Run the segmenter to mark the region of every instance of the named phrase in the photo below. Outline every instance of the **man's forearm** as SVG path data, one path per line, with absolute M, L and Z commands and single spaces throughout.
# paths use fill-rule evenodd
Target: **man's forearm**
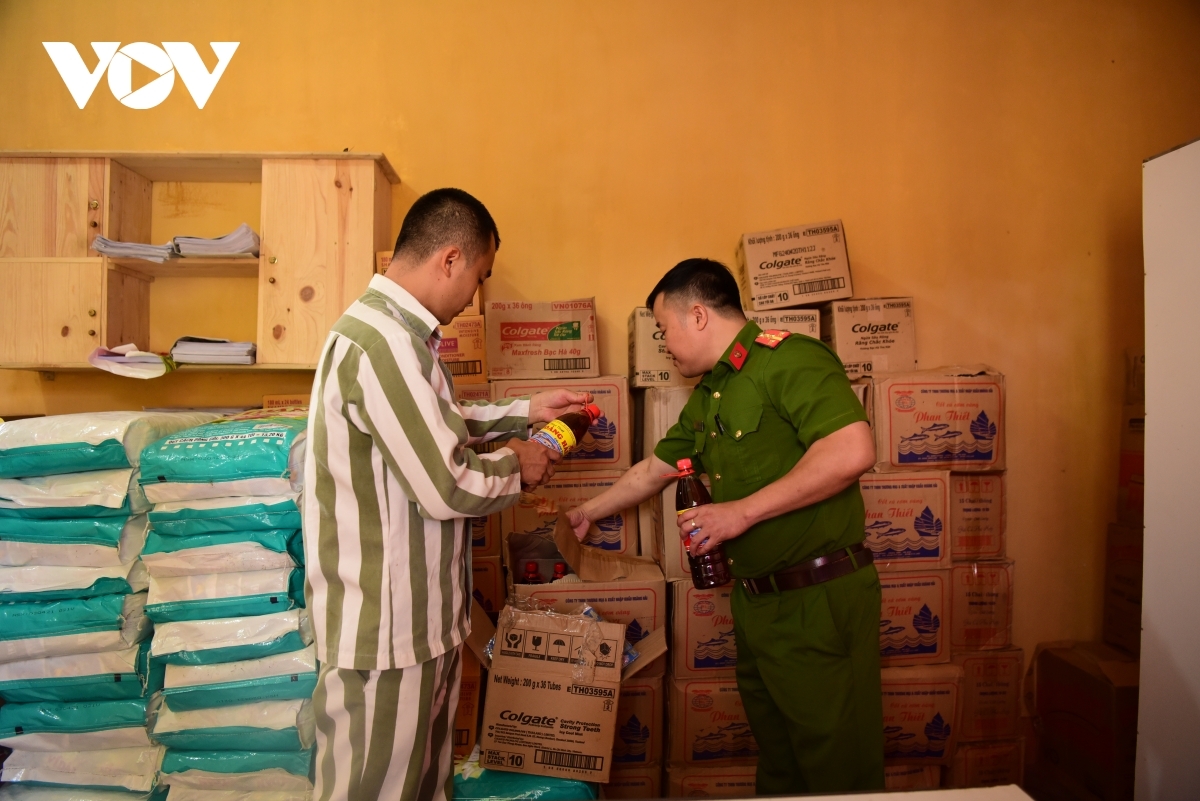
M 661 477 L 671 472 L 671 468 L 655 456 L 651 456 L 637 463 L 620 478 L 613 487 L 587 502 L 580 507 L 589 520 L 595 521 L 635 506 L 663 490 L 673 479 Z

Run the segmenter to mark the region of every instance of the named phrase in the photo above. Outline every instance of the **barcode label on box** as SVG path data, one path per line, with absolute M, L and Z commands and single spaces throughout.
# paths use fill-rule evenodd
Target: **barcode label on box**
M 576 358 L 544 359 L 544 370 L 549 371 L 566 371 L 585 370 L 590 369 L 590 358 Z
M 837 277 L 793 284 L 793 294 L 798 295 L 803 295 L 837 290 L 845 287 L 845 278 Z
M 603 767 L 603 757 L 565 752 L 535 749 L 535 763 L 558 767 L 600 772 Z
M 466 361 L 445 362 L 452 376 L 482 375 L 482 360 L 468 360 Z

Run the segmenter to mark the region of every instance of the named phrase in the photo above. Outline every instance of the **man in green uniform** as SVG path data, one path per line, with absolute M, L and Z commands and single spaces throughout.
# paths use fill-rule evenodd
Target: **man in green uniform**
M 678 459 L 687 458 L 710 478 L 714 503 L 678 515 L 679 532 L 698 556 L 722 544 L 735 581 L 732 596 L 739 690 L 760 751 L 757 779 L 758 794 L 789 794 L 883 789 L 883 732 L 879 650 L 880 584 L 868 550 L 863 548 L 864 507 L 857 479 L 875 463 L 875 450 L 864 412 L 835 353 L 817 339 L 778 331 L 765 332 L 743 315 L 736 280 L 720 263 L 695 258 L 676 265 L 656 286 L 647 298 L 668 349 L 685 377 L 703 376 L 675 424 L 647 458 L 628 471 L 613 488 L 569 513 L 570 522 L 581 539 L 591 522 L 633 506 L 665 489 Z

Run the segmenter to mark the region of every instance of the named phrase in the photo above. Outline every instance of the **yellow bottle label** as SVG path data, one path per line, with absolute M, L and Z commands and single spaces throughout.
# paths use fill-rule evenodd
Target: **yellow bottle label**
M 575 436 L 570 427 L 561 421 L 556 419 L 548 423 L 537 433 L 533 435 L 531 439 L 565 456 L 576 447 L 577 443 Z

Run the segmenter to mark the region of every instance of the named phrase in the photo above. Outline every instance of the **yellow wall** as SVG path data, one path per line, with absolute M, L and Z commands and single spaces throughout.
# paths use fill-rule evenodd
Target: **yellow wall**
M 1010 552 L 1017 560 L 1016 636 L 1019 642 L 1098 635 L 1104 523 L 1112 516 L 1123 350 L 1141 344 L 1140 160 L 1200 134 L 1200 11 L 1188 2 L 929 3 L 817 2 L 398 3 L 394 2 L 21 2 L 0 2 L 0 149 L 342 150 L 386 152 L 405 183 L 394 191 L 395 222 L 418 193 L 446 184 L 467 188 L 490 205 L 504 237 L 496 274 L 484 292 L 492 298 L 598 297 L 604 369 L 623 372 L 625 317 L 662 272 L 680 258 L 701 255 L 730 261 L 740 233 L 838 217 L 845 221 L 857 293 L 914 295 L 921 365 L 987 361 L 1007 374 L 1010 393 Z M 80 47 L 99 40 L 195 41 L 222 40 L 242 43 L 206 108 L 198 111 L 180 84 L 160 108 L 138 112 L 118 105 L 103 80 L 85 111 L 76 109 L 39 42 L 65 39 Z M 146 384 L 102 374 L 0 374 L 0 415 L 173 404 L 254 403 L 264 392 L 304 390 L 310 376 L 174 375 Z M 222 330 L 252 336 L 253 281 L 228 288 L 199 282 L 180 294 L 155 285 L 155 348 L 192 323 L 178 297 L 204 299 Z M 186 229 L 213 234 L 238 222 L 194 185 L 156 192 L 156 238 Z M 256 215 L 253 188 L 220 187 L 246 218 Z

